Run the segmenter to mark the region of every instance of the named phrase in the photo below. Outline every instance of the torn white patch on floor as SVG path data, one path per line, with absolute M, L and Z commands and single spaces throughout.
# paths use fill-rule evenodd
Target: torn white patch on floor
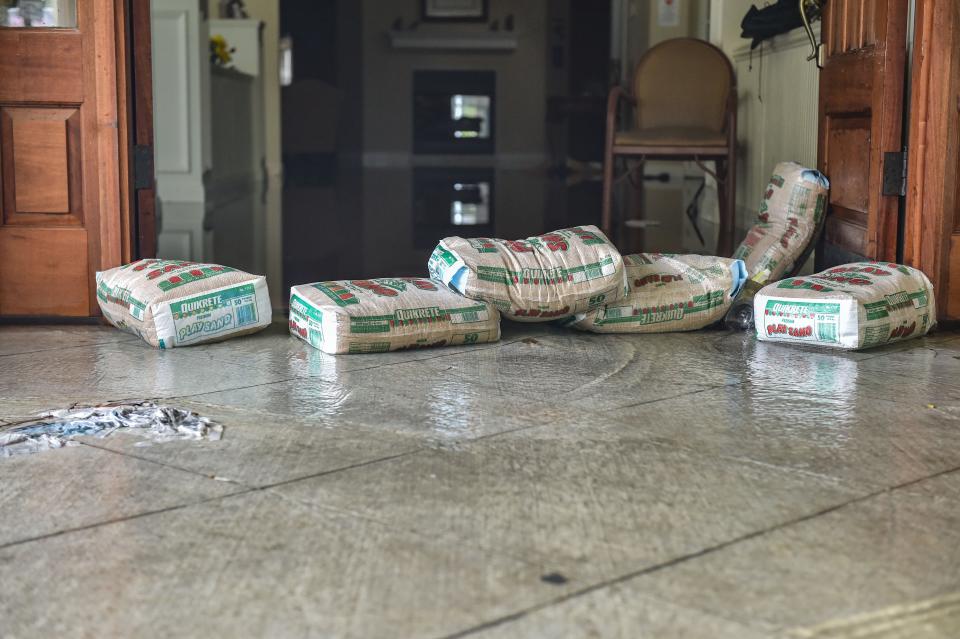
M 80 444 L 76 437 L 87 436 L 103 438 L 121 430 L 133 432 L 146 438 L 138 446 L 175 440 L 203 440 L 216 441 L 222 438 L 223 426 L 191 411 L 168 406 L 161 406 L 147 401 L 124 404 L 112 404 L 90 407 L 74 407 L 48 411 L 39 414 L 36 420 L 11 425 L 0 430 L 0 458 L 33 453 Z

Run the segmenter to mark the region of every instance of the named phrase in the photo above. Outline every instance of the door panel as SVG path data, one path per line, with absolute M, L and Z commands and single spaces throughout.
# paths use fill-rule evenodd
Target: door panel
M 859 225 L 866 225 L 869 200 L 870 136 L 870 119 L 863 117 L 830 117 L 827 123 L 828 146 L 834 151 L 831 158 L 831 171 L 841 176 L 849 176 L 845 179 L 839 179 L 832 186 L 833 213 Z
M 82 71 L 83 53 L 83 38 L 80 32 L 73 30 L 25 30 L 0 27 L 0 102 L 44 102 L 79 103 L 83 101 L 84 92 Z
M 80 122 L 80 112 L 74 108 L 0 107 L 0 161 L 2 168 L 0 186 L 3 196 L 4 224 L 32 224 L 45 225 L 55 222 L 61 225 L 82 225 Z
M 120 264 L 121 254 L 120 229 L 124 207 L 120 196 L 118 124 L 122 118 L 118 103 L 115 14 L 115 0 L 47 0 L 45 14 L 31 13 L 20 28 L 0 26 L 0 316 L 88 316 L 98 314 L 94 286 L 94 272 Z M 48 28 L 44 24 L 76 24 L 76 28 Z
M 86 316 L 90 314 L 88 275 L 85 267 L 88 262 L 87 233 L 84 229 L 7 227 L 0 232 L 0 298 L 3 302 L 2 311 L 4 315 L 19 316 Z
M 873 259 L 896 260 L 898 196 L 882 196 L 881 191 L 883 153 L 901 150 L 901 130 L 907 3 L 902 0 L 847 0 L 826 3 L 823 24 L 824 67 L 820 76 L 820 101 L 818 165 L 831 181 L 830 204 L 823 237 L 817 255 L 818 269 L 830 266 L 834 256 L 859 256 Z

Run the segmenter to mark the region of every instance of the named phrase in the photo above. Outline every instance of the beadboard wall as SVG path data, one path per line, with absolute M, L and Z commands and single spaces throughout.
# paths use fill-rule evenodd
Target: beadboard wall
M 805 60 L 811 48 L 804 31 L 800 29 L 764 42 L 762 51 L 758 48 L 750 55 L 749 43 L 733 52 L 731 56 L 735 68 L 738 85 L 738 136 L 737 229 L 746 229 L 752 221 L 773 168 L 779 161 L 792 160 L 815 168 L 817 156 L 818 100 L 818 70 L 814 62 Z

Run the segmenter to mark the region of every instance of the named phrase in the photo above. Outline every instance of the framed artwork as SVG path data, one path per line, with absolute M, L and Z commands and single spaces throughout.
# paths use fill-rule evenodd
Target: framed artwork
M 485 22 L 488 18 L 488 0 L 422 0 L 421 19 L 425 21 L 466 22 Z

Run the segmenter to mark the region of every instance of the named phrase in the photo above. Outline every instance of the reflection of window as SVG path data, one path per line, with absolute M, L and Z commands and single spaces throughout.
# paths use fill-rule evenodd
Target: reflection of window
M 490 189 L 489 183 L 484 182 L 474 183 L 458 183 L 453 184 L 454 192 L 453 198 L 450 203 L 450 220 L 453 225 L 478 225 L 490 223 L 489 193 Z
M 437 238 L 459 235 L 469 237 L 494 237 L 496 189 L 495 171 L 491 168 L 461 167 L 416 167 L 412 173 L 414 245 L 417 249 L 431 250 L 436 246 Z M 444 103 L 449 106 L 449 96 Z M 459 143 L 471 142 L 467 140 Z
M 413 151 L 418 154 L 491 154 L 495 152 L 496 124 L 496 74 L 492 71 L 450 71 L 416 70 L 413 75 Z M 446 218 L 446 205 L 443 209 Z
M 456 94 L 451 96 L 451 119 L 457 123 L 454 132 L 454 138 L 477 138 L 486 139 L 490 137 L 489 124 L 490 97 L 478 95 L 464 95 Z
M 76 10 L 77 0 L 0 0 L 0 26 L 6 27 L 77 27 Z

